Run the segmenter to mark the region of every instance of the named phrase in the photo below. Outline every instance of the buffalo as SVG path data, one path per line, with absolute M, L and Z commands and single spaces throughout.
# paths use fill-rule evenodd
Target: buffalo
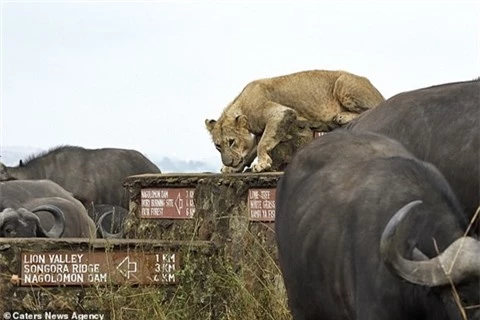
M 102 149 L 89 149 L 73 146 L 62 146 L 26 160 L 15 167 L 8 167 L 0 163 L 0 181 L 17 180 L 23 179 L 27 180 L 50 179 L 72 193 L 74 197 L 81 201 L 87 209 L 90 204 L 103 204 L 118 205 L 128 209 L 129 197 L 123 186 L 123 181 L 127 176 L 148 173 L 161 173 L 160 169 L 152 162 L 139 152 L 134 150 L 108 148 Z
M 383 102 L 376 108 L 363 113 L 347 125 L 347 129 L 357 132 L 376 132 L 397 140 L 419 159 L 434 164 L 443 174 L 455 192 L 464 208 L 467 219 L 472 218 L 480 203 L 480 80 L 444 84 L 407 92 L 401 93 Z
M 440 171 L 430 163 L 419 160 L 397 141 L 379 134 L 338 129 L 309 144 L 297 152 L 278 184 L 275 225 L 280 267 L 282 272 L 292 314 L 295 320 L 364 320 L 377 319 L 400 320 L 410 319 L 435 320 L 461 320 L 463 312 L 467 319 L 479 319 L 480 285 L 480 245 L 477 239 L 465 236 L 469 223 L 456 196 Z M 450 266 L 454 258 L 455 264 L 451 276 L 445 275 L 441 266 Z M 450 282 L 456 287 L 461 305 L 457 305 L 453 297 Z M 458 241 L 465 241 L 464 251 L 457 251 Z
M 24 208 L 12 209 L 14 208 L 7 208 L 0 213 L 0 237 L 12 238 L 19 237 L 42 237 L 59 238 L 64 234 L 65 228 L 65 218 L 62 210 L 56 206 L 50 205 L 43 205 L 34 208 L 30 211 Z M 45 230 L 39 217 L 39 216 L 35 214 L 41 212 L 49 212 L 54 220 L 53 227 L 48 231 Z
M 88 214 L 83 205 L 68 192 L 60 186 L 49 180 L 15 180 L 0 183 L 0 237 L 52 237 L 50 238 L 70 237 L 95 238 L 95 224 Z
M 123 238 L 124 234 L 123 229 L 123 223 L 128 214 L 128 210 L 122 207 L 102 204 L 93 204 L 88 207 L 89 216 L 93 218 L 96 223 L 97 227 L 97 236 L 103 238 Z

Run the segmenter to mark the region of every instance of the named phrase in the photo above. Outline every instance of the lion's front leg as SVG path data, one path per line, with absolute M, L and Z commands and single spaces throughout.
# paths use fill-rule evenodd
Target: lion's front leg
M 239 173 L 243 171 L 244 167 L 237 168 L 225 166 L 222 166 L 221 170 L 221 173 Z
M 252 172 L 262 172 L 270 170 L 273 162 L 270 153 L 280 142 L 286 139 L 288 130 L 296 118 L 296 112 L 292 109 L 270 101 L 264 104 L 265 111 L 266 123 L 265 128 L 257 147 L 257 155 L 258 159 L 256 164 L 252 168 Z

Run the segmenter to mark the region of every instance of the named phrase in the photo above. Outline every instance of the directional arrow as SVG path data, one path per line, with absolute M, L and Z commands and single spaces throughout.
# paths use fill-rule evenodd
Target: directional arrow
M 179 192 L 175 201 L 175 205 L 178 215 L 181 215 L 181 209 L 183 209 L 183 200 L 180 196 L 180 194 Z
M 137 271 L 137 262 L 130 262 L 130 259 L 128 255 L 127 257 L 122 260 L 119 264 L 116 269 L 125 277 L 128 279 L 130 279 L 130 274 L 132 273 L 136 273 Z M 125 269 L 124 266 L 125 263 L 126 265 L 126 270 L 122 270 L 122 268 Z

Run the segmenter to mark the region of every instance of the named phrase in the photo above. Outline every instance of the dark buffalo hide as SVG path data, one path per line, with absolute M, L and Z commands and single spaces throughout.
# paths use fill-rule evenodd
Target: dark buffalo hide
M 392 262 L 387 263 L 389 255 L 383 256 L 379 250 L 383 231 L 396 212 L 415 201 L 420 200 L 398 226 L 393 242 L 395 250 L 406 259 L 415 260 L 414 252 L 419 251 L 424 259 L 434 258 L 464 234 L 468 225 L 459 202 L 442 174 L 431 164 L 418 160 L 398 142 L 381 135 L 370 133 L 360 133 L 338 129 L 312 142 L 297 152 L 278 184 L 275 227 L 281 268 L 292 314 L 296 320 L 411 320 L 461 320 L 460 313 L 452 298 L 450 285 L 441 284 L 422 285 L 404 279 L 395 273 Z M 462 301 L 468 305 L 479 304 L 479 285 L 478 272 L 480 268 L 477 263 L 472 272 L 465 272 L 457 285 Z M 475 309 L 467 309 L 471 320 Z
M 419 159 L 432 163 L 441 171 L 457 195 L 465 210 L 466 218 L 472 218 L 480 202 L 480 80 L 445 84 L 398 94 L 382 103 L 375 109 L 365 112 L 346 126 L 351 130 L 357 132 L 371 131 L 383 134 L 400 142 Z

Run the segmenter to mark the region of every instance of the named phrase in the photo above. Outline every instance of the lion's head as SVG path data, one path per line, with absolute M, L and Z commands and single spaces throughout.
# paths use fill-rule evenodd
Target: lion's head
M 247 118 L 243 115 L 232 117 L 227 116 L 219 118 L 219 121 L 206 119 L 205 124 L 212 137 L 212 139 L 216 148 L 221 154 L 222 161 L 225 167 L 222 168 L 222 172 L 240 172 L 252 163 L 256 156 L 256 149 L 257 145 L 255 136 L 250 132 Z

